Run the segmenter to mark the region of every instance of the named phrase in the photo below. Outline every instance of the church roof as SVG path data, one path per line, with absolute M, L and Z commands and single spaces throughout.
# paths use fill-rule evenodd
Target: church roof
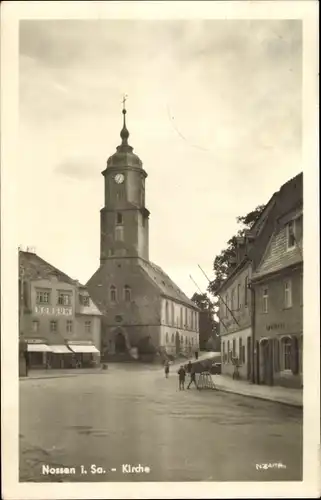
M 162 295 L 187 305 L 194 308 L 195 310 L 199 310 L 196 304 L 185 295 L 185 294 L 173 281 L 163 270 L 163 269 L 150 261 L 141 261 L 143 269 L 148 275 L 151 280 L 156 284 Z
M 129 132 L 126 126 L 126 109 L 123 109 L 123 127 L 120 133 L 120 136 L 122 140 L 121 144 L 116 148 L 116 152 L 108 158 L 107 163 L 107 168 L 114 167 L 135 167 L 142 168 L 142 162 L 138 156 L 133 152 L 133 148 L 128 143 L 129 136 Z

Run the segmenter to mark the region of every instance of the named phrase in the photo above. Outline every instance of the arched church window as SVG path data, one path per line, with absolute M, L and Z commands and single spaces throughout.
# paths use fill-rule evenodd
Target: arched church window
M 117 212 L 119 213 L 116 214 L 116 223 L 119 224 L 123 224 L 123 217 L 122 213 Z
M 116 302 L 117 297 L 116 288 L 113 284 L 110 288 L 110 299 L 112 302 Z
M 167 301 L 166 300 L 165 309 L 165 321 L 168 326 L 169 323 L 169 305 Z
M 124 294 L 125 300 L 126 302 L 130 302 L 131 298 L 131 290 L 129 286 L 127 285 L 125 285 L 124 290 Z

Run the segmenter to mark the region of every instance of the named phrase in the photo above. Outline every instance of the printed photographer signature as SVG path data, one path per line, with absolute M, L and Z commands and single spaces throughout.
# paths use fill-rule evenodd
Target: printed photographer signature
M 281 469 L 286 469 L 286 465 L 280 462 L 276 463 L 266 463 L 256 464 L 256 470 L 265 470 L 274 468 Z

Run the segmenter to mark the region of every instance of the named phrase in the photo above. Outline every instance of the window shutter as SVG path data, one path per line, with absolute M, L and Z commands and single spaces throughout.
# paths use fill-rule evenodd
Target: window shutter
M 298 341 L 296 337 L 292 337 L 291 350 L 291 366 L 292 372 L 294 375 L 298 374 L 299 370 L 298 348 Z

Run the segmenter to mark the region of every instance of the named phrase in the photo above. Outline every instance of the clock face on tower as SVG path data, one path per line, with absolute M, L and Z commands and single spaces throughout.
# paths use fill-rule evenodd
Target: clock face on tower
M 120 173 L 118 174 L 116 174 L 114 178 L 115 182 L 118 184 L 120 184 L 124 182 L 124 175 Z

